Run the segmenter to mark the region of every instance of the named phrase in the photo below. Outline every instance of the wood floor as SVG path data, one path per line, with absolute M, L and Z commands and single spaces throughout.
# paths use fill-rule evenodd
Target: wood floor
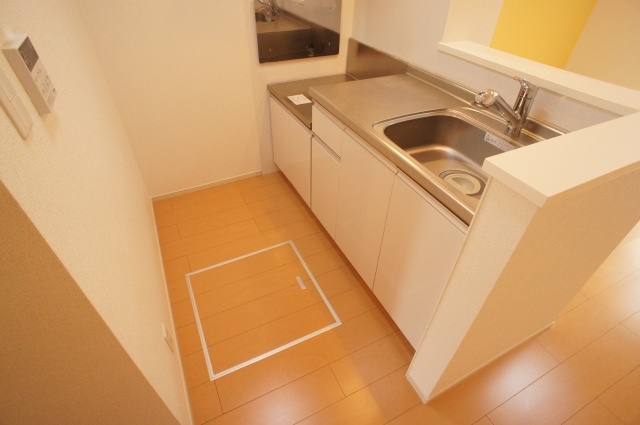
M 426 405 L 422 404 L 404 376 L 414 352 L 308 209 L 278 172 L 155 202 L 154 206 L 175 326 L 195 424 L 226 424 L 259 425 L 280 424 L 455 424 L 482 425 L 565 424 L 640 425 L 640 227 L 636 227 L 585 286 L 548 331 L 510 353 Z M 292 239 L 344 324 L 293 347 L 216 380 L 210 381 L 184 274 Z M 216 278 L 216 291 L 203 287 L 199 292 L 198 309 L 210 309 L 199 316 L 216 313 L 220 299 L 234 298 L 235 307 L 223 307 L 231 327 L 247 303 L 263 302 L 264 308 L 296 315 L 281 308 L 282 300 L 266 300 L 264 294 L 241 289 L 274 276 L 290 265 L 285 259 L 277 258 L 251 266 L 244 266 Z M 306 314 L 290 323 L 299 323 Z M 272 315 L 264 323 L 277 320 Z M 253 326 L 244 324 L 247 333 Z

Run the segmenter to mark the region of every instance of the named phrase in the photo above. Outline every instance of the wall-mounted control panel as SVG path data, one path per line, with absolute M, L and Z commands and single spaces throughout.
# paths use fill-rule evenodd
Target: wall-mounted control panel
M 15 37 L 2 47 L 3 53 L 19 79 L 37 111 L 41 115 L 47 114 L 52 112 L 52 108 L 57 92 L 50 79 L 38 54 L 28 36 L 24 35 L 20 35 Z
M 32 128 L 33 122 L 29 114 L 17 92 L 10 82 L 8 78 L 0 68 L 0 103 L 10 119 L 24 140 L 27 138 Z

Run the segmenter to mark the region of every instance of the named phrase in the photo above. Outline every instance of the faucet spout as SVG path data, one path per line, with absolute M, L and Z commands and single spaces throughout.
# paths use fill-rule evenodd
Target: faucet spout
M 521 118 L 520 114 L 513 110 L 495 90 L 491 89 L 487 89 L 478 93 L 475 97 L 474 102 L 475 105 L 482 108 L 493 108 L 507 121 L 508 125 L 507 131 L 510 135 Z
M 531 83 L 519 77 L 514 78 L 520 82 L 521 86 L 513 108 L 511 108 L 495 90 L 490 89 L 479 92 L 474 99 L 474 105 L 483 108 L 494 108 L 507 122 L 507 135 L 515 137 L 519 136 L 526 122 L 527 117 L 533 101 L 538 91 L 538 87 Z

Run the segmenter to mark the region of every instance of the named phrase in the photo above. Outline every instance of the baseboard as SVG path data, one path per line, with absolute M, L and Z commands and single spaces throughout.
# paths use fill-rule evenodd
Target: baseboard
M 259 176 L 263 174 L 262 171 L 257 171 L 250 173 L 214 182 L 182 190 L 161 195 L 150 198 L 154 202 L 169 198 L 194 192 L 218 186 L 253 177 Z

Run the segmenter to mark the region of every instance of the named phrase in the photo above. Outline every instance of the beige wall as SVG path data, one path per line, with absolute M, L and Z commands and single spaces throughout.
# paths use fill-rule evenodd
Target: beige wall
M 104 2 L 77 0 L 122 118 L 146 183 L 152 196 L 162 195 L 257 172 L 260 168 L 252 85 L 249 25 L 252 23 L 248 1 L 202 2 L 187 2 L 176 0 L 157 2 L 119 0 Z
M 188 423 L 188 412 L 182 376 L 177 355 L 169 350 L 162 337 L 161 324 L 166 323 L 171 328 L 171 319 L 149 197 L 122 123 L 75 2 L 71 0 L 3 0 L 0 4 L 0 44 L 12 32 L 28 34 L 36 47 L 58 92 L 53 113 L 41 118 L 35 111 L 6 60 L 0 54 L 0 67 L 8 76 L 26 105 L 35 123 L 30 137 L 25 141 L 19 136 L 4 112 L 0 113 L 0 180 L 16 200 L 135 364 L 181 423 Z M 33 267 L 40 267 L 39 257 L 33 255 Z M 47 386 L 48 374 L 42 374 L 42 383 Z
M 136 366 L 60 261 L 4 186 L 0 182 L 0 261 L 0 321 L 3 325 L 0 348 L 0 381 L 3 389 L 0 393 L 0 423 L 5 425 L 50 424 L 154 424 L 159 425 L 179 423 Z
M 640 3 L 636 0 L 599 0 L 596 5 L 570 57 L 565 69 L 580 74 L 637 90 L 640 90 L 640 79 L 637 74 L 640 67 L 640 56 L 637 52 L 640 41 L 640 32 L 637 27 L 640 20 Z

